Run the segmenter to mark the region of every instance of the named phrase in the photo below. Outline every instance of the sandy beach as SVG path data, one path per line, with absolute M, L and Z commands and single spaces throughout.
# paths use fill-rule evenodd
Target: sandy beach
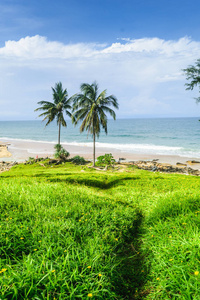
M 7 158 L 12 156 L 12 155 L 8 150 L 8 145 L 9 144 L 5 143 L 0 142 L 0 158 Z
M 54 149 L 54 144 L 49 142 L 27 141 L 10 139 L 6 140 L 1 139 L 0 144 L 0 160 L 9 161 L 14 161 L 21 162 L 26 160 L 30 157 L 36 158 L 37 157 L 53 157 Z M 172 155 L 165 155 L 137 153 L 124 152 L 117 149 L 111 149 L 100 147 L 96 147 L 96 158 L 100 155 L 104 155 L 106 153 L 112 153 L 115 159 L 123 158 L 127 161 L 133 161 L 144 160 L 146 161 L 156 159 L 162 163 L 168 163 L 174 165 L 178 162 L 183 163 L 193 160 L 199 161 L 199 159 L 194 157 L 184 157 Z M 92 146 L 84 145 L 86 146 L 79 146 L 71 145 L 63 143 L 63 147 L 70 152 L 70 156 L 72 157 L 76 155 L 82 156 L 86 159 L 92 159 Z M 193 164 L 194 168 L 200 169 L 200 164 Z

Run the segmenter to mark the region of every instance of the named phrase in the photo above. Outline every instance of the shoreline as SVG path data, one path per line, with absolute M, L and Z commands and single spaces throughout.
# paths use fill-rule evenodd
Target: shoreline
M 29 157 L 37 158 L 42 157 L 48 157 L 52 158 L 55 151 L 54 148 L 54 144 L 50 142 L 30 141 L 23 140 L 5 139 L 7 140 L 1 139 L 0 142 L 0 149 L 4 149 L 4 151 L 0 151 L 0 160 L 9 162 L 13 161 L 22 162 L 29 159 Z M 135 153 L 127 152 L 116 149 L 110 148 L 110 149 L 97 146 L 96 149 L 96 157 L 103 155 L 106 153 L 112 153 L 113 156 L 118 162 L 119 158 L 124 158 L 125 162 L 142 160 L 147 161 L 158 160 L 159 163 L 167 163 L 175 166 L 178 162 L 191 166 L 191 164 L 185 162 L 193 160 L 200 161 L 200 159 L 193 157 L 185 157 L 177 155 L 163 155 L 157 154 Z M 62 142 L 62 146 L 70 153 L 70 158 L 76 155 L 83 156 L 85 159 L 92 160 L 93 155 L 92 150 L 93 152 L 92 146 L 84 146 L 70 145 Z M 196 164 L 192 164 L 193 167 L 200 169 L 200 163 Z

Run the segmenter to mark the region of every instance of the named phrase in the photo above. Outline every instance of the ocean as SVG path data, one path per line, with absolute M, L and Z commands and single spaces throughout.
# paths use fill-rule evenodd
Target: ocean
M 200 123 L 198 118 L 151 118 L 147 119 L 128 119 L 108 120 L 108 133 L 107 135 L 102 131 L 98 140 L 97 141 L 97 147 L 101 146 L 105 148 L 115 148 L 124 152 L 135 153 L 169 155 L 178 155 L 188 157 L 200 158 Z M 57 144 L 58 128 L 56 122 L 49 125 L 45 128 L 45 124 L 39 120 L 32 121 L 0 121 L 0 139 L 11 139 L 33 141 L 43 141 Z M 80 133 L 79 129 L 80 125 L 79 123 L 75 128 L 69 119 L 67 128 L 61 127 L 61 143 L 66 143 L 70 145 L 75 145 L 86 146 L 92 145 L 92 137 L 86 133 Z

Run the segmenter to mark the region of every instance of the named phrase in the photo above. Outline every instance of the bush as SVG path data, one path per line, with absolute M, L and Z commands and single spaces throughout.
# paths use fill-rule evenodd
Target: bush
M 54 157 L 61 160 L 66 161 L 70 154 L 68 151 L 63 148 L 60 144 L 56 144 L 54 147 L 55 151 L 56 150 L 54 154 Z
M 28 160 L 29 161 L 31 161 L 35 159 L 33 157 L 29 157 Z
M 85 157 L 81 157 L 77 155 L 78 156 L 74 156 L 71 160 L 74 164 L 78 165 L 82 165 L 86 164 L 86 162 L 84 158 Z
M 95 163 L 99 166 L 113 166 L 115 162 L 115 160 L 110 152 L 109 154 L 107 154 L 97 157 L 97 163 Z

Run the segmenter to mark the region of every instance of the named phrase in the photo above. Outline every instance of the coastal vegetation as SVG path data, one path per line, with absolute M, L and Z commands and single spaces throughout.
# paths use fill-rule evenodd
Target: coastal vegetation
M 85 157 L 82 157 L 78 155 L 75 156 L 70 159 L 74 164 L 79 165 L 84 165 L 88 162 L 83 158 Z
M 83 121 L 80 127 L 80 132 L 87 131 L 92 135 L 93 139 L 93 166 L 95 166 L 95 144 L 96 138 L 100 136 L 101 126 L 107 135 L 107 118 L 106 113 L 109 113 L 114 120 L 116 119 L 116 115 L 114 111 L 109 107 L 112 106 L 118 110 L 118 103 L 117 99 L 114 95 L 106 96 L 106 89 L 99 94 L 98 88 L 98 84 L 95 82 L 90 85 L 86 83 L 81 84 L 80 88 L 82 93 L 81 94 L 77 94 L 73 96 L 73 110 L 72 121 L 76 126 L 79 121 Z
M 70 155 L 70 154 L 66 149 L 65 150 L 61 144 L 56 144 L 54 147 L 55 151 L 56 150 L 54 154 L 54 157 L 59 159 L 63 161 L 66 161 L 67 159 Z
M 69 162 L 59 165 L 53 165 L 48 160 L 31 164 L 20 164 L 12 167 L 9 172 L 0 173 L 1 188 L 0 193 L 0 211 L 1 215 L 0 224 L 0 283 L 2 300 L 19 299 L 96 299 L 100 300 L 129 299 L 199 299 L 200 281 L 200 182 L 199 177 L 174 174 L 155 173 L 138 169 L 132 165 L 119 165 L 111 171 L 102 171 L 91 168 L 87 165 L 79 166 Z
M 186 90 L 192 90 L 195 88 L 193 87 L 199 86 L 199 91 L 200 89 L 200 59 L 197 59 L 197 60 L 194 65 L 187 66 L 189 67 L 185 69 L 182 70 L 185 72 L 186 76 L 186 79 L 190 82 L 184 85 L 187 87 Z M 195 98 L 197 102 L 200 102 L 200 97 L 196 97 L 198 98 Z
M 60 145 L 60 141 L 61 125 L 65 127 L 67 126 L 67 124 L 64 117 L 64 113 L 72 118 L 72 123 L 76 125 L 79 121 L 83 121 L 80 127 L 80 132 L 86 131 L 92 135 L 93 139 L 93 166 L 95 166 L 95 142 L 97 137 L 98 139 L 102 127 L 107 135 L 107 117 L 106 113 L 108 113 L 112 116 L 115 121 L 116 115 L 114 111 L 109 107 L 112 106 L 118 110 L 118 103 L 117 99 L 114 95 L 106 96 L 106 89 L 99 94 L 98 93 L 98 84 L 95 82 L 90 85 L 86 83 L 81 84 L 81 94 L 76 94 L 68 99 L 67 89 L 63 90 L 62 83 L 60 82 L 55 84 L 55 88 L 52 88 L 53 94 L 53 102 L 45 101 L 40 101 L 37 103 L 41 106 L 34 110 L 36 111 L 40 110 L 45 111 L 38 117 L 44 117 L 43 121 L 47 120 L 46 126 L 56 119 L 58 127 L 58 144 L 54 146 L 56 147 L 56 152 L 55 154 L 56 158 L 66 157 L 66 159 L 69 155 L 66 156 L 67 151 Z M 73 114 L 71 114 L 71 104 L 73 101 Z
M 95 163 L 99 166 L 110 167 L 114 166 L 115 162 L 115 160 L 112 155 L 111 153 L 107 153 L 104 155 L 100 155 L 102 156 L 97 157 L 97 163 Z
M 53 95 L 53 102 L 45 101 L 40 101 L 37 103 L 41 106 L 36 109 L 34 110 L 36 111 L 43 110 L 44 112 L 38 116 L 40 117 L 44 117 L 43 121 L 47 121 L 46 126 L 56 119 L 58 127 L 58 144 L 60 144 L 60 142 L 61 124 L 63 127 L 67 127 L 67 124 L 64 117 L 64 113 L 69 116 L 71 117 L 71 104 L 70 106 L 71 100 L 72 99 L 68 98 L 67 88 L 63 90 L 62 83 L 60 82 L 55 84 L 55 88 L 52 87 Z

